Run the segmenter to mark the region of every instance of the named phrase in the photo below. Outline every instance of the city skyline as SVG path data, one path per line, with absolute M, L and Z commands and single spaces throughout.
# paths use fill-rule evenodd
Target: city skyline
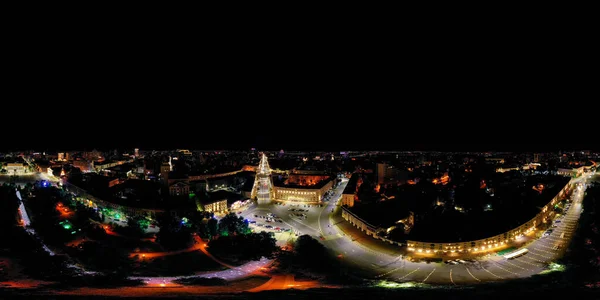
M 32 140 L 20 136 L 4 138 L 7 143 L 0 144 L 0 150 L 7 151 L 25 151 L 30 150 L 43 151 L 100 150 L 125 149 L 162 150 L 179 149 L 202 150 L 247 150 L 254 149 L 261 151 L 326 151 L 427 151 L 460 152 L 481 151 L 530 152 L 583 151 L 598 151 L 600 146 L 590 133 L 588 138 L 582 135 L 577 141 L 552 141 L 548 139 L 535 139 L 522 141 L 514 140 L 503 141 L 499 139 L 495 140 L 475 141 L 471 140 L 467 137 L 456 137 L 453 142 L 433 139 L 429 140 L 422 137 L 404 135 L 396 137 L 384 134 L 374 134 L 365 137 L 344 135 L 332 136 L 315 136 L 307 139 L 300 136 L 266 135 L 245 135 L 231 139 L 227 137 L 206 134 L 196 138 L 186 137 L 187 133 L 182 133 L 160 137 L 154 136 L 150 133 L 141 132 L 136 135 L 119 134 L 105 135 L 95 134 L 79 139 L 62 139 L 54 136 L 42 137 Z
M 584 288 L 598 279 L 598 243 L 598 225 L 591 218 L 597 210 L 600 178 L 598 171 L 599 151 L 518 153 L 473 151 L 474 145 L 465 143 L 472 151 L 448 153 L 427 152 L 394 154 L 379 152 L 332 153 L 235 151 L 150 151 L 142 146 L 118 151 L 25 151 L 0 155 L 0 250 L 0 286 L 13 287 L 16 292 L 61 294 L 66 286 L 73 295 L 95 295 L 99 286 L 104 295 L 158 295 L 168 286 L 170 295 L 188 294 L 257 292 L 275 290 L 333 289 L 345 293 L 371 286 L 374 292 L 390 288 L 419 287 L 463 290 L 465 286 L 488 291 L 490 287 L 537 286 L 540 281 L 565 286 Z M 341 142 L 326 135 L 320 147 Z M 272 137 L 255 135 L 248 140 Z M 212 135 L 201 140 L 206 143 Z

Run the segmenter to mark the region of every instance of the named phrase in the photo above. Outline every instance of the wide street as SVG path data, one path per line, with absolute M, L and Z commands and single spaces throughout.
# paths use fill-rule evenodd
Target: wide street
M 298 204 L 253 204 L 239 214 L 250 221 L 257 221 L 251 225 L 256 230 L 263 230 L 267 226 L 272 226 L 266 231 L 274 231 L 277 227 L 291 231 L 276 233 L 280 246 L 295 238 L 296 234 L 308 234 L 318 239 L 347 263 L 354 266 L 364 276 L 375 279 L 436 284 L 462 285 L 524 277 L 539 273 L 547 268 L 549 263 L 562 256 L 567 248 L 577 224 L 582 209 L 581 202 L 588 180 L 599 180 L 597 173 L 592 179 L 587 176 L 575 179 L 577 187 L 571 198 L 572 202 L 565 215 L 554 221 L 553 232 L 542 238 L 533 238 L 522 247 L 528 248 L 528 254 L 509 260 L 495 254 L 457 264 L 413 262 L 402 256 L 403 252 L 398 246 L 386 245 L 369 237 L 352 227 L 341 218 L 338 200 L 347 183 L 346 179 L 334 190 L 332 196 L 322 206 Z M 267 265 L 271 261 L 263 260 L 259 262 L 252 262 L 237 268 L 195 275 L 201 277 L 218 277 L 230 280 L 246 276 Z M 147 277 L 142 279 L 151 285 L 171 284 L 175 278 Z M 268 215 L 273 217 L 267 222 Z
M 528 253 L 519 257 L 508 260 L 494 253 L 487 256 L 455 264 L 414 262 L 404 258 L 400 249 L 394 250 L 397 246 L 385 245 L 349 227 L 348 223 L 341 218 L 337 201 L 348 181 L 344 181 L 336 188 L 332 197 L 322 207 L 299 204 L 253 204 L 240 215 L 263 226 L 270 224 L 274 227 L 289 228 L 300 234 L 308 234 L 318 239 L 342 259 L 359 268 L 367 277 L 403 282 L 410 281 L 422 283 L 459 285 L 526 277 L 539 273 L 548 268 L 548 264 L 562 256 L 567 248 L 576 227 L 582 209 L 581 204 L 588 176 L 575 179 L 578 186 L 572 197 L 572 205 L 558 221 L 553 221 L 555 226 L 549 236 L 540 238 L 530 237 L 523 247 L 528 249 Z M 269 213 L 274 214 L 277 221 L 266 223 L 265 218 Z M 296 216 L 296 212 L 307 216 Z M 379 244 L 377 248 L 372 246 Z M 253 227 L 257 230 L 263 229 Z

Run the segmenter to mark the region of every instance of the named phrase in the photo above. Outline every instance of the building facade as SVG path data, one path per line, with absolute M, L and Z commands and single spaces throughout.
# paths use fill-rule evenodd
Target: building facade
M 344 206 L 353 207 L 354 205 L 355 193 L 343 193 L 341 197 L 341 205 Z
M 591 166 L 580 166 L 582 167 L 574 168 L 558 168 L 557 170 L 557 174 L 559 175 L 573 177 L 578 177 L 582 175 L 586 172 L 590 172 Z
M 73 192 L 76 196 L 75 199 L 85 205 L 97 209 L 110 209 L 114 211 L 118 212 L 127 217 L 141 216 L 142 217 L 148 217 L 152 219 L 155 219 L 157 215 L 166 212 L 163 210 L 157 209 L 137 208 L 121 205 L 103 200 L 96 197 L 90 194 L 85 190 L 63 180 L 63 185 L 67 191 Z
M 274 197 L 276 201 L 298 202 L 303 203 L 309 203 L 316 204 L 321 202 L 324 195 L 328 191 L 332 188 L 333 184 L 333 180 L 329 180 L 326 184 L 323 185 L 319 188 L 311 188 L 310 186 L 304 187 L 296 187 L 274 186 L 273 189 Z
M 97 172 L 98 172 L 104 169 L 110 168 L 127 163 L 129 163 L 133 161 L 134 160 L 122 160 L 120 161 L 113 161 L 107 162 L 109 161 L 97 162 L 92 162 L 93 169 Z
M 189 183 L 188 183 L 184 181 L 179 181 L 169 185 L 169 191 L 170 195 L 175 196 L 185 195 L 189 195 Z
M 93 170 L 93 167 L 91 162 L 86 160 L 74 160 L 72 163 L 73 166 L 79 168 L 81 172 L 85 173 L 90 172 Z
M 209 212 L 216 213 L 220 213 L 224 212 L 228 210 L 227 201 L 227 199 L 223 199 L 221 200 L 211 201 L 207 201 L 207 202 L 203 204 L 203 210 Z
M 437 257 L 450 256 L 457 256 L 473 254 L 484 254 L 490 252 L 495 252 L 507 247 L 523 235 L 527 235 L 534 234 L 536 229 L 541 225 L 550 222 L 555 213 L 553 208 L 555 204 L 573 188 L 573 184 L 570 180 L 553 199 L 545 205 L 535 217 L 519 226 L 506 232 L 486 238 L 477 240 L 460 242 L 432 242 L 407 240 L 407 249 L 413 253 Z
M 60 176 L 64 176 L 65 174 L 64 170 L 63 170 L 62 166 L 58 165 L 54 166 L 52 166 L 47 168 L 47 174 L 50 176 L 57 177 L 55 178 L 60 178 Z
M 381 232 L 385 231 L 385 230 L 376 226 L 372 225 L 365 221 L 345 207 L 342 207 L 342 215 L 343 219 L 347 221 L 355 227 L 359 229 L 369 236 L 377 236 Z
M 400 246 L 403 244 L 397 241 L 389 240 L 381 235 L 387 231 L 387 229 L 378 227 L 368 223 L 355 214 L 351 212 L 348 208 L 342 206 L 342 217 L 351 224 L 355 227 L 359 229 L 366 234 L 375 238 L 394 245 Z M 414 223 L 414 218 L 412 218 L 412 219 Z M 411 212 L 411 216 L 413 215 Z
M 10 175 L 22 175 L 27 173 L 27 169 L 23 163 L 8 163 L 5 168 L 7 170 L 7 174 Z

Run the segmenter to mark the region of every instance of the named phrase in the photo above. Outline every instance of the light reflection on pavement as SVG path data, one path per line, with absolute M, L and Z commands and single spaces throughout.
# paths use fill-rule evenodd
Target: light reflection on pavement
M 266 267 L 273 262 L 269 259 L 263 258 L 258 261 L 252 261 L 233 269 L 210 272 L 187 276 L 163 277 L 130 277 L 131 279 L 144 281 L 146 284 L 158 286 L 164 285 L 168 286 L 177 285 L 174 281 L 178 279 L 201 278 L 219 278 L 230 281 L 240 279 L 248 276 L 256 272 L 260 272 L 261 269 Z

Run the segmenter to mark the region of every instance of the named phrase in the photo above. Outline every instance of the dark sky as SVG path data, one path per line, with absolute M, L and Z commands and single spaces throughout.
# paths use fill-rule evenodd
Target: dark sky
M 2 102 L 2 149 L 141 148 L 248 149 L 330 149 L 519 150 L 598 149 L 598 131 L 592 114 L 598 114 L 597 78 L 590 76 L 590 70 L 597 70 L 597 57 L 581 44 L 547 47 L 525 39 L 514 43 L 500 43 L 492 39 L 450 44 L 406 44 L 400 49 L 380 41 L 345 46 L 325 41 L 318 43 L 295 43 L 291 40 L 283 40 L 276 45 L 249 40 L 207 45 L 201 49 L 176 42 L 161 45 L 125 39 L 109 40 L 105 43 L 83 38 L 74 46 L 73 42 L 49 40 L 45 48 L 20 46 L 13 49 L 16 58 L 8 62 L 5 96 Z
M 567 116 L 565 121 L 555 122 L 556 116 L 544 117 L 538 114 L 524 114 L 513 117 L 508 113 L 496 114 L 480 110 L 466 114 L 425 107 L 409 109 L 400 107 L 395 109 L 383 103 L 381 108 L 371 109 L 362 108 L 355 111 L 340 111 L 320 106 L 287 113 L 285 109 L 261 115 L 262 105 L 237 110 L 235 104 L 214 105 L 209 109 L 192 109 L 179 111 L 161 107 L 156 111 L 142 111 L 135 108 L 107 108 L 92 112 L 81 109 L 60 110 L 51 114 L 35 128 L 24 130 L 25 135 L 17 132 L 7 132 L 2 147 L 7 148 L 48 150 L 91 149 L 133 148 L 154 149 L 185 148 L 198 149 L 247 149 L 254 147 L 260 149 L 283 150 L 448 150 L 467 151 L 471 150 L 544 151 L 575 149 L 599 150 L 597 129 L 589 127 L 590 121 L 579 123 L 571 119 L 575 116 Z M 167 106 L 187 105 L 189 103 L 172 101 Z M 43 119 L 46 114 L 36 112 L 35 119 Z M 268 117 L 273 114 L 281 117 Z

